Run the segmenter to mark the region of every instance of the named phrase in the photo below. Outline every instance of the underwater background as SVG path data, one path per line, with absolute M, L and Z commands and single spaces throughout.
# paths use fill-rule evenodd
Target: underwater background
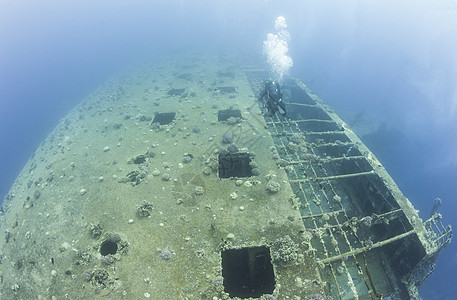
M 250 64 L 268 68 L 262 52 L 267 33 L 274 32 L 274 21 L 279 16 L 286 17 L 290 36 L 288 54 L 294 62 L 287 75 L 300 78 L 353 128 L 381 162 L 424 219 L 428 218 L 436 196 L 442 199 L 443 224 L 457 224 L 457 1 L 432 0 L 398 1 L 267 1 L 263 0 L 239 1 L 136 1 L 2 1 L 0 5 L 0 199 L 4 198 L 15 179 L 33 152 L 56 125 L 76 104 L 107 80 L 132 65 L 157 59 L 162 55 L 191 51 L 234 52 L 240 54 L 240 66 Z M 424 299 L 454 299 L 457 292 L 457 247 L 454 242 L 444 249 L 437 262 L 435 271 L 420 290 Z

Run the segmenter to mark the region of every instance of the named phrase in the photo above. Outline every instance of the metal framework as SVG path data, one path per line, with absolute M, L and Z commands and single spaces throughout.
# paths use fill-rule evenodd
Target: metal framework
M 335 299 L 381 299 L 385 296 L 416 297 L 417 289 L 434 270 L 434 264 L 440 251 L 451 241 L 452 227 L 443 227 L 439 213 L 422 223 L 411 204 L 402 194 L 377 159 L 335 113 L 310 92 L 303 83 L 294 79 L 285 81 L 284 92 L 288 105 L 288 119 L 277 114 L 270 117 L 265 114 L 265 120 L 273 138 L 278 156 L 278 165 L 286 169 L 290 185 L 298 201 L 305 228 L 312 234 L 310 253 L 320 267 L 320 275 L 328 284 L 328 294 Z M 245 73 L 255 94 L 259 94 L 259 88 L 267 73 L 260 71 L 249 71 Z

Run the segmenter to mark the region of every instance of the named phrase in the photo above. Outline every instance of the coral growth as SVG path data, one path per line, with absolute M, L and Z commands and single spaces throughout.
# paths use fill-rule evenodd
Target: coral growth
M 280 189 L 280 184 L 278 182 L 271 180 L 267 183 L 266 187 L 268 191 L 268 192 L 273 193 L 277 193 Z
M 273 244 L 273 248 L 276 250 L 272 252 L 272 259 L 275 261 L 285 262 L 289 262 L 293 261 L 297 259 L 299 250 L 298 245 L 290 238 L 291 237 L 287 235 L 279 239 Z
M 161 250 L 160 251 L 160 255 L 162 259 L 167 260 L 171 259 L 173 253 L 168 249 L 166 248 Z
M 233 142 L 233 138 L 232 135 L 228 134 L 224 134 L 222 137 L 222 143 L 225 144 L 230 144 Z
M 137 205 L 137 214 L 140 218 L 144 218 L 150 216 L 150 214 L 153 208 L 153 204 L 145 200 L 139 205 Z

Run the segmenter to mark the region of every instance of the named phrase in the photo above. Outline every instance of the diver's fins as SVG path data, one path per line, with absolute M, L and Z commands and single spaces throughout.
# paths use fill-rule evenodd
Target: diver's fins
M 281 101 L 278 105 L 278 109 L 279 113 L 283 116 L 286 116 L 287 112 L 286 112 L 284 104 Z

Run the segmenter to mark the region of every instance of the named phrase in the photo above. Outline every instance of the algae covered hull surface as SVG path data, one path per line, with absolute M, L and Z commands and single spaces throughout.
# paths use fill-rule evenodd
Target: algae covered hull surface
M 257 100 L 262 81 L 269 77 L 267 73 L 254 67 L 239 67 L 236 58 L 217 55 L 196 54 L 167 57 L 111 80 L 94 92 L 63 119 L 34 153 L 5 199 L 1 214 L 1 298 L 33 299 L 69 298 L 150 299 L 305 299 L 318 296 L 337 299 L 396 297 L 413 297 L 417 291 L 414 286 L 427 277 L 439 251 L 450 241 L 451 230 L 441 224 L 439 214 L 424 223 L 376 158 L 338 116 L 299 81 L 291 78 L 284 79 L 283 90 L 289 117 L 268 116 Z

